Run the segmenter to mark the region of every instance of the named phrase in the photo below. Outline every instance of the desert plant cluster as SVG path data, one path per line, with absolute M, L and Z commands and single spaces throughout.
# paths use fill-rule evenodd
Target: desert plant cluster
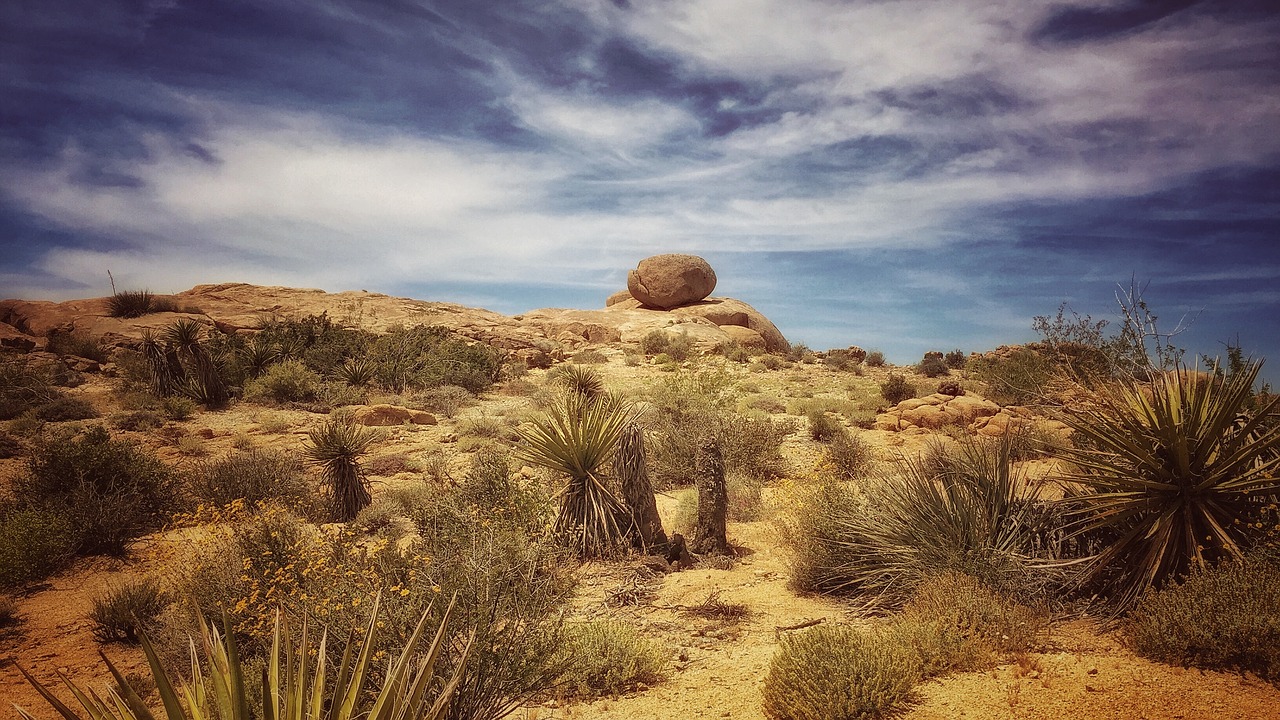
M 229 334 L 186 317 L 111 352 L 84 337 L 60 339 L 65 355 L 99 352 L 114 371 L 98 377 L 6 353 L 0 361 L 0 458 L 7 473 L 0 508 L 0 588 L 16 595 L 105 555 L 137 569 L 98 596 L 87 619 L 98 644 L 140 648 L 146 676 L 125 673 L 104 654 L 112 685 L 39 674 L 32 658 L 15 658 L 24 678 L 61 718 L 499 718 L 647 692 L 690 664 L 657 623 L 636 623 L 624 610 L 650 607 L 674 571 L 726 572 L 759 550 L 734 539 L 738 526 L 763 527 L 786 554 L 790 589 L 844 607 L 841 616 L 776 628 L 772 659 L 760 680 L 760 712 L 773 719 L 887 717 L 911 703 L 922 681 L 1024 659 L 1050 644 L 1050 628 L 1067 617 L 1092 616 L 1141 654 L 1161 662 L 1239 671 L 1280 682 L 1280 509 L 1280 416 L 1277 397 L 1259 383 L 1260 362 L 1231 347 L 1226 362 L 1186 360 L 1135 293 L 1123 303 L 1119 329 L 1068 312 L 1034 319 L 1041 342 L 991 353 L 933 352 L 908 367 L 857 349 L 769 354 L 735 345 L 704 347 L 677 331 L 653 331 L 637 343 L 584 349 L 542 369 L 439 327 L 396 327 L 378 334 L 322 316 L 266 320 L 254 332 Z M 716 593 L 700 604 L 678 608 L 700 637 L 733 643 L 759 614 Z M 938 426 L 884 429 L 877 418 L 894 406 L 976 407 L 989 400 L 1004 420 L 940 409 Z M 124 319 L 172 310 L 145 291 L 113 296 L 109 312 Z M 404 420 L 370 422 L 373 407 L 400 411 Z

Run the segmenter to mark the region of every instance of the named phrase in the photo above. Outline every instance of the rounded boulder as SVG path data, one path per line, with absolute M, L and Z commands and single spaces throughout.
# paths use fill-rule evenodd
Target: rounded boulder
M 633 297 L 644 305 L 655 308 L 668 309 L 699 301 L 709 296 L 716 286 L 716 274 L 707 261 L 698 256 L 681 254 L 663 254 L 645 258 L 628 275 L 628 290 Z

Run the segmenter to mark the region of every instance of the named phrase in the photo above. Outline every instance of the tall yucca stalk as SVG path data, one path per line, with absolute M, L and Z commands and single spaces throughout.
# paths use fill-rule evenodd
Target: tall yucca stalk
M 370 504 L 371 498 L 367 480 L 359 461 L 371 444 L 381 438 L 381 433 L 358 425 L 350 415 L 340 413 L 333 416 L 319 428 L 311 431 L 304 445 L 304 452 L 307 458 L 321 467 L 334 504 L 334 516 L 343 522 L 353 520 L 362 509 Z
M 430 608 L 423 614 L 405 646 L 387 670 L 382 686 L 367 693 L 365 688 L 370 674 L 380 598 L 376 599 L 361 643 L 348 644 L 331 685 L 326 631 L 315 648 L 308 641 L 308 628 L 304 624 L 298 644 L 285 644 L 290 632 L 277 620 L 263 673 L 262 720 L 285 720 L 436 720 L 444 715 L 451 696 L 459 683 L 473 637 L 466 640 L 453 674 L 437 693 L 432 693 L 435 665 L 447 641 L 446 632 L 453 604 L 446 611 L 429 645 L 424 645 Z M 222 633 L 201 618 L 201 647 L 206 663 L 201 663 L 194 638 L 190 643 L 192 678 L 176 685 L 161 666 L 153 645 L 143 636 L 143 647 L 168 720 L 250 720 L 254 717 L 245 693 L 246 679 L 242 660 L 227 619 Z M 61 701 L 19 665 L 20 672 L 65 720 L 154 720 L 154 715 L 110 660 L 101 655 L 120 690 L 108 688 L 104 696 L 85 690 L 58 674 L 87 715 L 82 716 Z M 27 711 L 14 705 L 24 720 L 35 720 Z
M 1255 411 L 1248 411 L 1261 362 L 1250 362 L 1224 379 L 1178 367 L 1144 381 L 1130 378 L 1099 390 L 1088 405 L 1063 418 L 1077 432 L 1077 445 L 1057 452 L 1075 468 L 1061 477 L 1069 489 L 1084 488 L 1065 499 L 1076 533 L 1102 531 L 1113 538 L 1080 575 L 1081 586 L 1101 581 L 1113 595 L 1117 613 L 1131 607 L 1147 589 L 1222 557 L 1240 558 L 1247 531 L 1245 520 L 1251 502 L 1280 492 L 1280 422 L 1276 422 L 1277 399 Z
M 575 392 L 566 394 L 528 428 L 520 432 L 524 443 L 517 456 L 526 461 L 568 475 L 569 479 L 561 494 L 561 507 L 555 525 L 555 531 L 583 556 L 599 556 L 607 553 L 624 540 L 626 528 L 618 523 L 626 512 L 604 480 L 603 472 L 615 452 L 624 430 L 636 415 L 632 406 L 616 395 L 604 395 L 594 398 Z

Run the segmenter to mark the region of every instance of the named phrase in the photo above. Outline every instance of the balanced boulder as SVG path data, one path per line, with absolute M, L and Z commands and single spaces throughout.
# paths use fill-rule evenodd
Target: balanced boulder
M 628 290 L 633 297 L 645 306 L 662 309 L 668 309 L 699 301 L 709 296 L 716 286 L 716 275 L 708 262 L 699 256 L 680 254 L 663 254 L 645 258 L 628 275 Z

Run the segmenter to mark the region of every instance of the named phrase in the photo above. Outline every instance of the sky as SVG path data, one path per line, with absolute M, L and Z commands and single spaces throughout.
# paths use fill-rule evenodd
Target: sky
M 1164 330 L 1187 326 L 1175 342 L 1198 354 L 1221 354 L 1228 341 L 1273 361 L 1268 377 L 1280 377 L 1280 7 L 1274 0 L 1063 0 L 876 0 L 198 0 L 9 0 L 0 14 L 0 296 L 58 300 L 110 294 L 109 270 L 119 288 L 174 292 L 202 283 L 241 282 L 377 292 L 478 306 L 512 315 L 539 307 L 600 307 L 642 257 L 665 252 L 700 254 L 717 270 L 717 294 L 742 299 L 768 315 L 791 340 L 818 349 L 859 345 L 905 365 L 929 350 L 979 350 L 1036 339 L 1030 321 L 1067 303 L 1082 315 L 1116 320 L 1116 292 L 1137 282 Z

